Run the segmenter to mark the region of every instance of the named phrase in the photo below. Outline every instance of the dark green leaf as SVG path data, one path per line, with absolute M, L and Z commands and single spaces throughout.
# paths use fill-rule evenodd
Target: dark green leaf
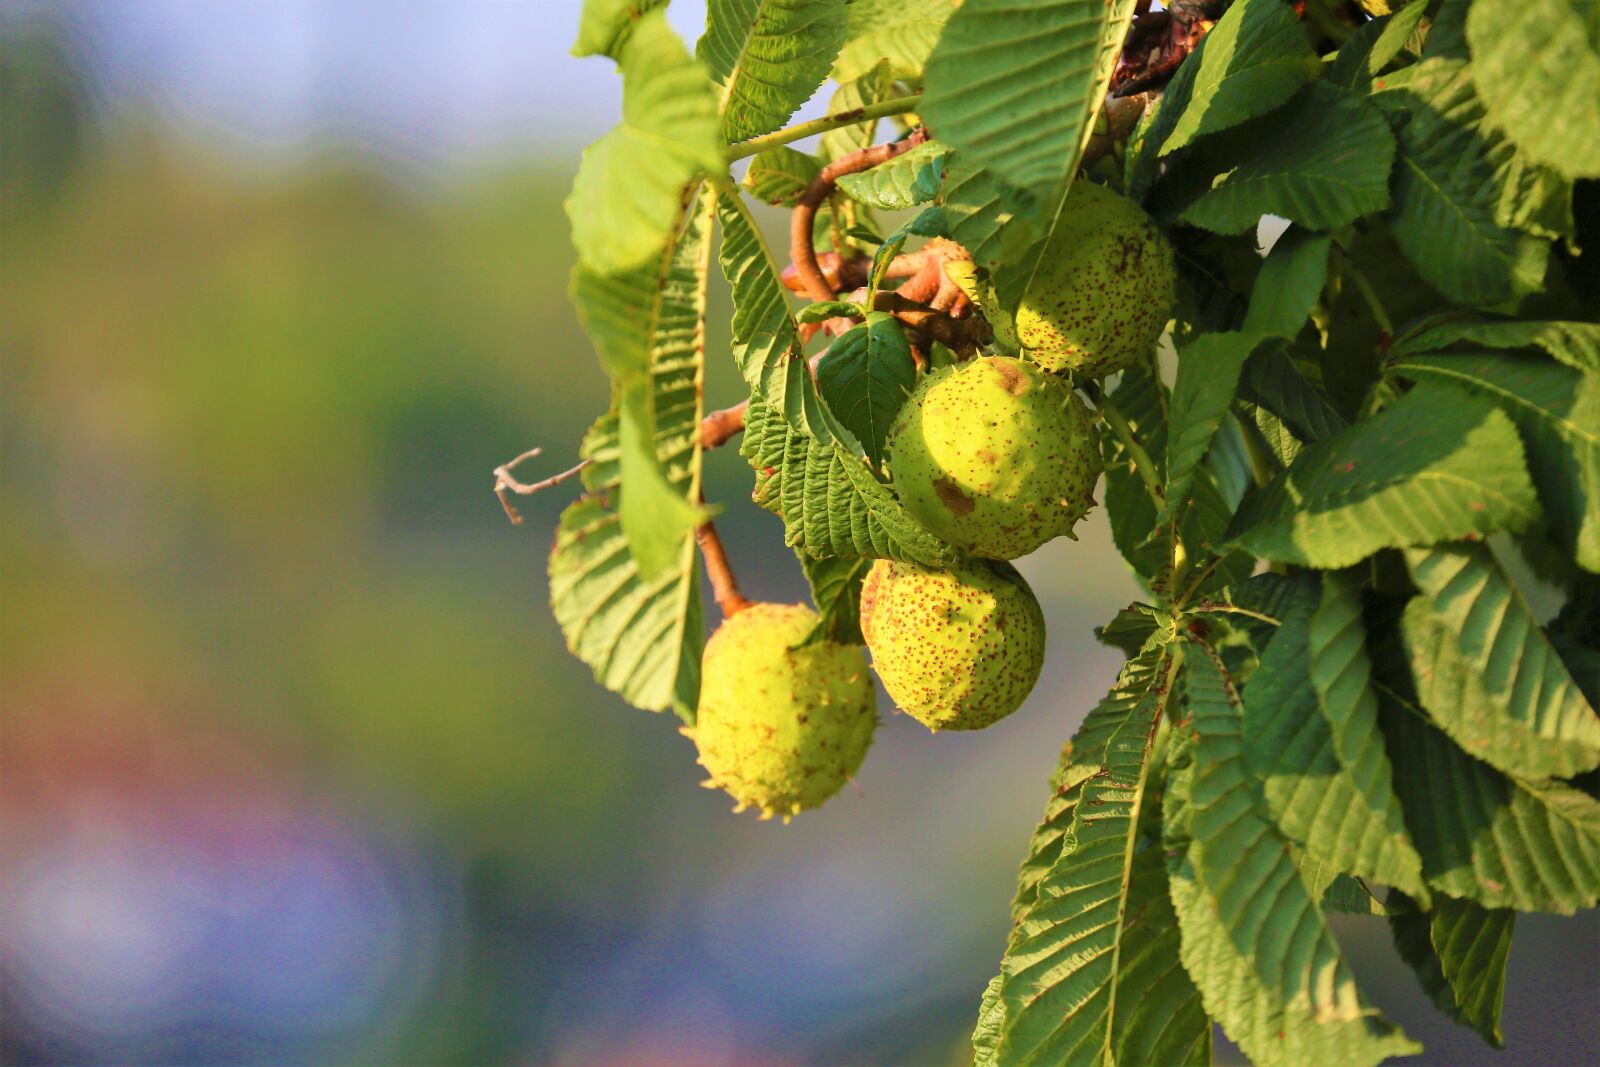
M 1261 782 L 1269 812 L 1284 835 L 1301 846 L 1313 862 L 1424 895 L 1419 858 L 1406 833 L 1378 720 L 1376 697 L 1369 687 L 1370 665 L 1366 655 L 1359 589 L 1350 580 L 1328 573 L 1320 589 L 1315 578 L 1303 576 L 1244 693 L 1245 753 L 1253 775 Z
M 1447 298 L 1464 305 L 1493 305 L 1539 287 L 1545 271 L 1549 245 L 1528 235 L 1502 228 L 1496 218 L 1502 191 L 1496 157 L 1502 150 L 1483 128 L 1483 107 L 1473 87 L 1466 63 L 1433 58 L 1376 80 L 1373 99 L 1384 108 L 1396 130 L 1400 148 L 1388 223 L 1394 239 L 1424 278 Z
M 1395 153 L 1395 141 L 1380 113 L 1358 95 L 1325 82 L 1313 82 L 1263 128 L 1250 127 L 1251 136 L 1231 139 L 1210 161 L 1226 167 L 1211 186 L 1181 212 L 1182 220 L 1226 235 L 1253 229 L 1263 215 L 1274 214 L 1317 230 L 1335 228 L 1389 207 L 1389 176 Z
M 1160 127 L 1171 127 L 1158 149 L 1162 157 L 1203 136 L 1225 130 L 1278 107 L 1319 74 L 1320 62 L 1292 8 L 1278 0 L 1237 0 L 1202 40 L 1201 45 L 1179 68 L 1183 82 L 1169 87 Z
M 1198 739 L 1188 782 L 1179 774 L 1169 775 L 1165 828 L 1172 896 L 1182 931 L 1182 959 L 1208 1010 L 1253 1062 L 1264 1067 L 1296 1067 L 1323 1063 L 1371 1067 L 1389 1056 L 1414 1053 L 1420 1048 L 1366 1005 L 1284 841 L 1266 818 L 1265 800 L 1245 764 L 1242 711 L 1232 685 L 1209 647 L 1192 643 L 1185 662 L 1186 692 Z
M 968 0 L 951 16 L 927 64 L 924 113 L 941 140 L 970 153 L 1003 180 L 1053 205 L 1061 200 L 1071 179 L 1134 5 L 1131 0 Z
M 810 555 L 906 559 L 931 567 L 947 567 L 957 560 L 957 552 L 927 531 L 903 508 L 888 485 L 878 482 L 863 460 L 838 443 L 825 444 L 789 425 L 773 408 L 753 400 L 746 416 L 746 427 L 740 450 L 756 472 L 754 500 L 784 519 L 786 544 L 802 547 Z
M 1423 593 L 1406 608 L 1402 629 L 1422 707 L 1466 752 L 1506 772 L 1532 778 L 1567 777 L 1600 766 L 1600 719 L 1540 630 L 1530 608 L 1485 546 L 1454 545 L 1406 553 L 1412 577 Z
M 1504 1046 L 1500 1022 L 1506 972 L 1516 915 L 1512 910 L 1486 909 L 1471 902 L 1438 897 L 1426 913 L 1403 894 L 1391 894 L 1389 920 L 1397 951 L 1418 976 L 1419 984 L 1443 1013 L 1475 1031 L 1496 1049 Z
M 1600 901 L 1600 801 L 1562 783 L 1538 783 L 1506 775 L 1465 754 L 1397 689 L 1393 677 L 1386 672 L 1379 693 L 1391 762 L 1401 769 L 1395 783 L 1429 883 L 1446 894 L 1488 907 L 1569 914 Z
M 865 321 L 834 340 L 817 368 L 817 385 L 827 403 L 841 422 L 858 438 L 874 465 L 884 463 L 889 428 L 908 394 L 916 385 L 916 366 L 900 322 L 887 312 L 872 311 L 866 314 Z
M 800 550 L 797 555 L 811 590 L 813 601 L 820 618 L 805 643 L 824 641 L 860 645 L 865 643 L 860 630 L 859 604 L 862 582 L 872 563 L 870 559 L 833 557 L 818 559 Z
M 1518 426 L 1528 457 L 1530 471 L 1545 511 L 1547 523 L 1557 542 L 1588 570 L 1600 572 L 1600 375 L 1586 374 L 1535 356 L 1511 353 L 1499 354 L 1416 355 L 1399 361 L 1394 369 L 1410 378 L 1449 381 L 1494 401 Z
M 1193 990 L 1176 958 L 1176 938 L 1163 938 L 1161 930 L 1133 930 L 1134 920 L 1160 921 L 1165 885 L 1160 863 L 1138 862 L 1138 831 L 1153 738 L 1168 697 L 1171 664 L 1165 649 L 1156 646 L 1127 664 L 1114 694 L 1121 716 L 1105 747 L 1103 767 L 1085 780 L 1058 858 L 1036 885 L 1036 899 L 1017 922 L 1001 968 L 1004 1024 L 998 1059 L 1007 1064 L 1109 1064 L 1123 1061 L 1118 1036 L 1151 1045 L 1157 1062 L 1179 1063 L 1208 1030 Z M 1151 1010 L 1156 998 L 1176 1001 L 1191 1021 L 1170 1033 L 1138 1022 L 1138 1012 Z
M 1390 354 L 1391 360 L 1416 353 L 1436 352 L 1452 347 L 1506 349 L 1537 347 L 1568 366 L 1593 374 L 1600 374 L 1600 323 L 1551 321 L 1445 321 L 1403 336 L 1395 344 Z
M 1275 334 L 1292 339 L 1299 333 L 1316 303 L 1326 281 L 1332 238 L 1325 234 L 1316 234 L 1299 227 L 1292 227 L 1280 237 L 1266 257 L 1251 292 L 1243 330 L 1263 334 Z
M 1283 474 L 1244 501 L 1232 529 L 1236 542 L 1258 557 L 1326 568 L 1348 567 L 1381 548 L 1431 544 L 1504 529 L 1522 530 L 1540 514 L 1514 425 L 1490 403 L 1444 385 L 1421 385 L 1386 410 L 1304 450 Z
M 1428 5 L 1425 0 L 1416 0 L 1391 14 L 1374 19 L 1365 24 L 1348 40 L 1341 45 L 1328 75 L 1330 81 L 1345 88 L 1365 90 L 1370 81 L 1404 50 L 1407 42 L 1422 22 Z

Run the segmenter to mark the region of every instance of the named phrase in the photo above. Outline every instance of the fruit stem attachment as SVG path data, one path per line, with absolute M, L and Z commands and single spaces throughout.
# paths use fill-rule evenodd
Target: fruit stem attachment
M 921 100 L 918 93 L 880 101 L 845 111 L 832 114 L 730 145 L 724 151 L 725 160 L 730 164 L 740 159 L 811 136 L 854 124 L 913 111 Z
M 1133 461 L 1136 473 L 1140 476 L 1158 510 L 1164 505 L 1164 490 L 1157 476 L 1155 466 L 1149 454 L 1138 441 L 1130 425 L 1109 395 L 1102 394 L 1098 400 L 1097 408 L 1106 425 Z
M 750 601 L 742 595 L 728 560 L 725 548 L 713 522 L 708 521 L 695 529 L 695 538 L 701 552 L 717 604 L 724 617 L 729 618 L 750 605 Z

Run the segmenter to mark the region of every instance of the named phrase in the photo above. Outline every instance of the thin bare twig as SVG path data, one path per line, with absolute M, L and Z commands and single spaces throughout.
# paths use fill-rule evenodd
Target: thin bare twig
M 542 448 L 535 447 L 494 469 L 494 491 L 513 525 L 520 525 L 523 519 L 509 499 L 508 493 L 529 496 L 565 482 L 588 467 L 591 461 L 585 460 L 569 469 L 535 483 L 523 483 L 510 472 L 518 465 L 542 454 Z M 724 444 L 743 430 L 746 412 L 749 404 L 747 400 L 736 405 L 710 413 L 702 419 L 700 426 L 700 440 L 703 449 L 714 449 Z
M 515 478 L 510 471 L 518 465 L 541 454 L 543 448 L 536 447 L 525 452 L 507 463 L 495 468 L 493 472 L 495 478 L 494 491 L 512 524 L 519 525 L 524 521 L 509 499 L 508 492 L 524 495 L 532 495 L 561 483 L 580 473 L 591 461 L 585 460 L 571 468 L 536 483 L 524 483 Z

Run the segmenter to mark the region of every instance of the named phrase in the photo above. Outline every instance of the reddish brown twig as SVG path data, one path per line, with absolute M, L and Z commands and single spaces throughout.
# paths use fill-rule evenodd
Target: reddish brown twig
M 721 446 L 744 429 L 745 418 L 749 403 L 748 399 L 731 407 L 712 412 L 703 418 L 700 427 L 700 436 L 702 448 L 713 449 Z
M 695 535 L 718 606 L 726 620 L 749 606 L 750 601 L 742 595 L 728 560 L 725 548 L 713 522 L 708 521 L 696 528 Z
M 791 259 L 798 279 L 804 287 L 804 293 L 815 301 L 833 300 L 837 290 L 831 288 L 819 264 L 813 242 L 813 232 L 816 213 L 832 192 L 838 179 L 844 175 L 863 172 L 910 150 L 928 139 L 925 128 L 919 127 L 901 140 L 871 146 L 843 156 L 824 167 L 802 195 L 791 215 Z
M 971 355 L 977 346 L 992 339 L 988 324 L 980 315 L 961 320 L 951 319 L 948 314 L 921 303 L 907 299 L 898 291 L 880 291 L 875 298 L 873 306 L 875 310 L 888 311 L 910 329 L 945 345 L 958 355 Z

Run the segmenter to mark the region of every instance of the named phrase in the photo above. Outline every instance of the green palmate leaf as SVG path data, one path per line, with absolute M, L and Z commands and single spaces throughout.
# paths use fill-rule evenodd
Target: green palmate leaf
M 699 693 L 700 660 L 704 637 L 696 551 L 693 541 L 685 541 L 675 567 L 649 580 L 642 577 L 622 533 L 619 516 L 603 496 L 588 496 L 572 504 L 563 512 L 549 563 L 552 609 L 572 653 L 593 670 L 597 681 L 635 706 L 655 712 L 672 706 L 683 720 L 692 724 Z
M 1526 449 L 1530 471 L 1545 511 L 1547 524 L 1556 541 L 1589 571 L 1600 571 L 1600 375 L 1584 373 L 1530 354 L 1478 354 L 1411 355 L 1395 363 L 1395 371 L 1413 379 L 1448 381 L 1493 400 L 1518 426 Z
M 707 6 L 707 30 L 696 50 L 720 89 L 724 136 L 731 144 L 781 128 L 825 79 L 844 40 L 846 0 L 710 0 Z
M 1275 243 L 1263 262 L 1251 291 L 1249 305 L 1243 329 L 1246 333 L 1276 334 L 1292 339 L 1300 332 L 1326 284 L 1332 239 L 1329 235 L 1312 233 L 1300 227 L 1291 227 Z
M 1167 99 L 1159 127 L 1170 127 L 1159 147 L 1158 155 L 1166 155 L 1204 136 L 1227 129 L 1278 107 L 1319 74 L 1321 64 L 1293 10 L 1278 0 L 1238 0 L 1205 36 L 1200 47 L 1181 66 L 1182 83 L 1175 77 Z
M 852 0 L 848 7 L 845 42 L 834 65 L 833 77 L 841 83 L 859 77 L 881 61 L 887 61 L 894 78 L 918 85 L 921 81 L 923 67 L 951 13 L 957 6 L 956 0 Z
M 710 244 L 709 193 L 704 193 L 688 216 L 681 234 L 660 252 L 660 262 L 605 276 L 578 264 L 574 271 L 571 294 L 581 320 L 613 382 L 613 409 L 617 417 L 621 477 L 629 487 L 619 506 L 622 527 L 634 560 L 644 576 L 651 577 L 674 565 L 690 532 L 706 515 L 697 504 L 699 459 L 700 375 L 703 357 L 705 300 Z M 686 487 L 675 475 L 672 464 L 686 464 L 695 474 Z M 663 432 L 681 444 L 667 457 L 660 453 Z
M 1539 287 L 1546 267 L 1548 245 L 1526 234 L 1504 229 L 1496 219 L 1502 192 L 1497 157 L 1505 149 L 1483 126 L 1483 106 L 1475 92 L 1467 65 L 1456 60 L 1430 59 L 1376 80 L 1373 100 L 1383 107 L 1396 131 L 1400 150 L 1387 221 L 1394 239 L 1425 280 L 1454 302 L 1469 305 L 1492 305 Z
M 1234 4 L 1177 71 L 1162 94 L 1158 108 L 1146 115 L 1130 140 L 1125 168 L 1128 195 L 1141 199 L 1160 173 L 1160 157 L 1192 142 L 1198 136 L 1219 132 L 1280 106 L 1317 75 L 1319 64 L 1305 33 L 1292 13 L 1279 4 L 1255 0 Z
M 1406 610 L 1402 627 L 1422 707 L 1466 752 L 1506 772 L 1531 777 L 1569 777 L 1600 765 L 1600 719 L 1540 630 L 1529 607 L 1484 546 L 1455 545 L 1406 553 L 1412 577 L 1423 593 Z
M 1119 726 L 1126 721 L 1136 697 L 1123 684 L 1125 678 L 1119 676 L 1119 682 L 1086 716 L 1069 742 L 1063 747 L 1058 765 L 1050 780 L 1051 792 L 1043 817 L 1031 836 L 1029 850 L 1019 872 L 1018 888 L 1011 907 L 1012 922 L 1018 922 L 1038 901 L 1038 885 L 1061 858 L 1063 842 L 1069 831 L 1086 782 L 1100 772 L 1105 763 L 1107 745 Z
M 1153 740 L 1170 691 L 1166 681 L 1173 666 L 1165 646 L 1153 646 L 1127 664 L 1109 701 L 1117 707 L 1116 724 L 1104 747 L 1103 766 L 1081 781 L 1081 792 L 1056 860 L 1034 887 L 1034 900 L 1018 921 L 1002 964 L 1000 994 L 1003 1025 L 998 1057 L 1002 1063 L 1099 1064 L 1136 1061 L 1121 1043 L 1130 1038 L 1155 1051 L 1157 1062 L 1192 1062 L 1195 1046 L 1208 1043 L 1209 1025 L 1178 962 L 1168 911 L 1163 931 L 1165 875 L 1153 849 L 1141 862 L 1138 830 Z M 1163 1017 L 1153 1026 L 1158 1000 L 1181 1017 Z
M 1004 1008 L 1000 999 L 1001 975 L 995 975 L 987 984 L 981 1000 L 978 1020 L 972 1038 L 974 1052 L 973 1067 L 998 1067 L 998 1050 L 1004 1023 Z
M 1396 948 L 1418 977 L 1419 984 L 1443 1013 L 1474 1030 L 1496 1049 L 1504 1045 L 1500 1022 L 1506 972 L 1516 915 L 1512 910 L 1486 909 L 1474 903 L 1440 896 L 1426 912 L 1402 894 L 1391 894 L 1389 920 Z
M 1325 914 L 1330 913 L 1383 916 L 1389 914 L 1387 906 L 1375 898 L 1363 882 L 1344 873 L 1338 873 L 1331 880 L 1321 898 L 1321 907 Z
M 1039 224 L 1037 202 L 1032 196 L 999 179 L 992 171 L 958 152 L 946 158 L 941 199 L 951 230 L 951 237 L 968 249 L 977 265 L 988 270 L 1005 307 L 1014 307 L 1021 297 L 1031 270 L 1027 262 L 1031 248 L 1033 259 L 1037 259 Z
M 1158 507 L 1135 467 L 1135 459 L 1111 433 L 1102 433 L 1101 440 L 1105 461 L 1106 505 L 1116 546 L 1145 585 L 1152 585 L 1172 563 L 1169 530 L 1157 527 Z M 1158 480 L 1164 478 L 1170 398 L 1152 354 L 1124 370 L 1121 381 L 1111 395 L 1112 403 L 1127 421 L 1136 441 L 1143 447 L 1152 464 L 1161 465 L 1153 473 Z
M 838 187 L 855 199 L 872 207 L 887 210 L 904 210 L 933 199 L 942 181 L 942 161 L 950 151 L 948 146 L 936 141 L 929 141 L 887 162 L 862 173 L 845 175 L 838 180 Z
M 1131 0 L 968 0 L 950 18 L 928 62 L 924 113 L 941 139 L 981 160 L 999 179 L 1031 193 L 1049 205 L 1059 204 L 1076 169 L 1093 114 L 1101 104 L 1110 67 L 1135 5 Z
M 1379 693 L 1391 761 L 1406 769 L 1395 781 L 1412 837 L 1418 848 L 1428 882 L 1443 893 L 1488 907 L 1567 914 L 1595 905 L 1600 896 L 1600 801 L 1563 783 L 1540 783 L 1504 774 L 1463 752 L 1400 692 L 1387 670 Z
M 1197 737 L 1192 769 L 1169 777 L 1165 829 L 1173 901 L 1182 929 L 1182 959 L 1208 1011 L 1254 1063 L 1268 1067 L 1331 1063 L 1369 1067 L 1389 1056 L 1412 1054 L 1420 1049 L 1365 1004 L 1285 843 L 1267 819 L 1264 799 L 1245 765 L 1241 706 L 1218 660 L 1207 646 L 1196 644 L 1186 663 L 1187 695 Z
M 1332 871 L 1345 871 L 1425 897 L 1420 860 L 1407 835 L 1379 725 L 1376 697 L 1369 685 L 1370 672 L 1358 585 L 1330 572 L 1321 584 L 1308 575 L 1295 579 L 1295 593 L 1244 692 L 1245 753 L 1252 774 L 1261 782 L 1269 812 L 1282 834 L 1302 847 L 1308 859 Z
M 755 198 L 769 204 L 791 207 L 820 172 L 821 164 L 812 156 L 785 146 L 781 146 L 758 154 L 750 161 L 742 184 Z
M 1588 27 L 1573 0 L 1477 0 L 1467 11 L 1466 34 L 1473 58 L 1472 75 L 1483 96 L 1490 124 L 1503 131 L 1535 161 L 1547 165 L 1569 177 L 1600 177 L 1600 43 L 1600 23 Z
M 1407 42 L 1423 20 L 1428 4 L 1418 0 L 1388 15 L 1369 21 L 1341 46 L 1328 73 L 1329 80 L 1345 88 L 1362 89 L 1405 49 Z
M 1423 54 L 1425 59 L 1432 58 L 1467 59 L 1469 53 L 1465 33 L 1466 13 L 1472 0 L 1441 0 L 1433 17 Z
M 839 420 L 858 438 L 873 464 L 884 463 L 889 429 L 906 397 L 916 385 L 916 366 L 900 322 L 887 312 L 868 312 L 865 321 L 834 340 L 817 368 L 817 386 Z
M 1167 480 L 1163 516 L 1180 513 L 1188 506 L 1195 473 L 1208 452 L 1233 399 L 1245 360 L 1267 339 L 1261 335 L 1241 332 L 1203 334 L 1180 350 L 1177 376 L 1171 398 L 1166 462 Z
M 1241 380 L 1241 397 L 1264 408 L 1282 422 L 1301 442 L 1312 443 L 1332 436 L 1349 425 L 1323 395 L 1302 374 L 1291 358 L 1283 351 L 1267 350 L 1259 353 L 1247 362 Z
M 1318 230 L 1334 228 L 1389 207 L 1389 176 L 1395 153 L 1395 142 L 1380 112 L 1358 94 L 1324 82 L 1313 82 L 1265 127 L 1233 139 L 1212 158 L 1228 167 L 1204 192 L 1181 212 L 1182 220 L 1222 234 L 1235 234 L 1254 228 L 1264 214 L 1273 214 Z
M 719 173 L 722 168 L 716 98 L 703 68 L 688 53 L 658 8 L 641 15 L 622 46 L 620 64 L 623 77 L 623 118 L 616 128 L 585 150 L 572 193 L 565 204 L 581 264 L 598 273 L 611 274 L 641 266 L 659 255 L 684 207 L 687 191 L 698 175 Z
M 732 289 L 734 305 L 732 325 L 734 357 L 751 392 L 795 430 L 824 444 L 844 440 L 849 434 L 830 414 L 813 384 L 783 288 L 769 252 L 742 202 L 734 195 L 719 196 L 717 210 L 724 237 L 718 252 L 722 270 Z M 845 441 L 845 447 L 859 450 L 859 443 Z
M 759 401 L 751 401 L 740 451 L 756 471 L 754 500 L 784 519 L 786 544 L 804 548 L 810 555 L 904 559 L 932 567 L 946 567 L 956 561 L 957 552 L 928 532 L 904 510 L 889 486 L 878 481 L 860 458 L 839 443 L 823 443 L 789 425 L 776 410 Z
M 1244 502 L 1231 528 L 1235 542 L 1258 557 L 1326 568 L 1348 567 L 1381 548 L 1432 544 L 1502 529 L 1521 531 L 1540 514 L 1515 427 L 1492 403 L 1444 385 L 1421 385 L 1386 410 L 1302 451 L 1287 470 Z
M 882 61 L 852 79 L 841 83 L 830 99 L 828 113 L 838 115 L 894 96 L 894 78 L 890 63 Z M 873 143 L 878 121 L 872 120 L 826 131 L 820 138 L 820 153 L 825 159 L 833 160 L 867 147 Z
M 1565 364 L 1581 371 L 1600 374 L 1600 323 L 1549 321 L 1446 321 L 1404 336 L 1397 340 L 1390 354 L 1391 360 L 1417 353 L 1435 352 L 1452 347 L 1507 349 L 1536 347 Z
M 820 560 L 800 550 L 797 554 L 811 591 L 820 619 L 806 640 L 807 644 L 822 640 L 859 645 L 865 643 L 860 630 L 859 604 L 862 582 L 872 562 L 868 559 L 832 557 Z
M 692 213 L 680 240 L 660 269 L 602 277 L 578 267 L 573 291 L 584 323 L 618 385 L 613 408 L 585 437 L 583 482 L 589 494 L 563 512 L 549 566 L 552 610 L 574 655 L 592 668 L 598 681 L 638 707 L 658 711 L 670 706 L 692 723 L 698 698 L 703 625 L 695 544 L 672 510 L 698 498 L 701 466 L 700 432 L 704 289 L 708 269 L 710 217 L 706 209 Z M 642 566 L 639 543 L 669 551 L 667 565 L 653 569 Z M 673 503 L 640 514 L 637 499 L 656 500 L 663 488 Z
M 1502 190 L 1496 209 L 1496 221 L 1503 227 L 1519 229 L 1538 237 L 1552 240 L 1563 239 L 1572 251 L 1577 252 L 1573 183 L 1550 168 L 1534 163 L 1522 152 L 1503 154 L 1498 164 L 1497 180 Z
M 623 45 L 635 22 L 648 11 L 666 6 L 667 0 L 585 0 L 580 18 L 578 36 L 570 52 L 575 56 L 605 55 L 613 59 L 619 59 Z

